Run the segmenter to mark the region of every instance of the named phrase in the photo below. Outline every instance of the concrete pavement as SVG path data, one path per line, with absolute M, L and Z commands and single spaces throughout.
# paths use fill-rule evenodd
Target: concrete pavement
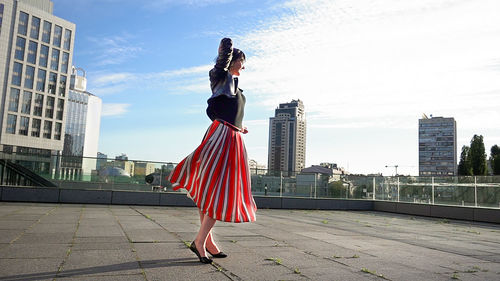
M 29 280 L 458 280 L 500 280 L 500 225 L 428 218 L 367 211 L 258 210 L 257 223 L 235 224 L 217 222 L 214 232 L 219 245 L 230 257 L 216 260 L 213 265 L 203 265 L 186 246 L 194 237 L 199 225 L 197 209 L 186 207 L 155 207 L 104 205 L 17 203 L 0 202 L 0 281 Z

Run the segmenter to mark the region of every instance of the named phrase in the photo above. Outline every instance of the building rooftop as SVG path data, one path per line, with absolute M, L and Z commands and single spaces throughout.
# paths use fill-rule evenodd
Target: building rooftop
M 214 265 L 203 265 L 186 246 L 194 237 L 199 225 L 198 209 L 189 207 L 157 207 L 104 205 L 8 203 L 0 201 L 0 280 L 377 280 L 449 280 L 454 277 L 463 280 L 500 280 L 500 225 L 437 219 L 377 212 L 277 210 L 261 209 L 255 223 L 235 224 L 217 222 L 214 229 L 215 237 L 223 251 L 230 255 L 225 259 L 215 259 Z

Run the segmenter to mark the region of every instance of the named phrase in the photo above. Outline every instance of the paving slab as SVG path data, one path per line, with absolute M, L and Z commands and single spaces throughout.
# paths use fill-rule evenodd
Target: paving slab
M 33 248 L 40 244 L 70 244 L 73 240 L 74 233 L 66 233 L 25 233 L 15 242 L 21 244 L 33 244 Z
M 62 261 L 62 259 L 47 258 L 35 259 L 6 259 L 0 258 L 0 280 L 21 280 L 25 281 L 46 280 L 53 280 Z
M 138 274 L 142 273 L 134 253 L 129 249 L 119 249 L 117 250 L 88 250 L 72 251 L 64 264 L 64 266 L 60 276 L 70 277 L 77 276 L 111 275 Z
M 65 257 L 70 246 L 69 244 L 60 244 L 54 245 L 44 244 L 38 245 L 34 248 L 32 244 L 20 244 L 16 243 L 5 246 L 7 247 L 0 248 L 0 257 L 3 258 L 13 259 L 14 258 L 35 259 L 44 258 L 58 258 L 62 259 Z

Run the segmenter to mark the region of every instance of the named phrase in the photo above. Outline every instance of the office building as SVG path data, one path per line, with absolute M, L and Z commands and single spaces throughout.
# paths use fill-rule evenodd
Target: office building
M 275 116 L 270 118 L 269 129 L 268 164 L 268 169 L 274 171 L 300 172 L 305 166 L 306 140 L 306 123 L 304 106 L 301 100 L 293 100 L 289 103 L 285 103 L 279 104 L 279 107 L 275 109 Z
M 454 118 L 434 117 L 430 116 L 430 119 L 424 114 L 422 119 L 419 119 L 419 176 L 452 176 L 457 175 L 457 153 L 456 130 L 456 122 Z
M 65 108 L 68 98 L 70 68 L 72 64 L 75 24 L 53 15 L 53 3 L 49 0 L 0 0 L 0 95 L 1 99 L 0 116 L 0 151 L 1 157 L 19 162 L 40 173 L 52 174 L 56 172 L 60 163 L 57 157 L 63 149 L 65 125 L 66 121 Z
M 90 180 L 91 173 L 97 169 L 98 142 L 99 138 L 102 103 L 101 99 L 86 91 L 86 75 L 84 69 L 72 67 L 72 71 L 71 76 L 67 102 L 67 109 L 66 128 L 64 136 L 64 146 L 63 155 L 61 163 L 61 177 L 67 179 Z

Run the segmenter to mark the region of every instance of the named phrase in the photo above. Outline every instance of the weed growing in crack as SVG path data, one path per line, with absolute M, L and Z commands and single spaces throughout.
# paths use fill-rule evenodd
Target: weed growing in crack
M 282 265 L 282 260 L 279 258 L 266 258 L 266 260 L 272 261 L 276 264 L 278 265 Z

